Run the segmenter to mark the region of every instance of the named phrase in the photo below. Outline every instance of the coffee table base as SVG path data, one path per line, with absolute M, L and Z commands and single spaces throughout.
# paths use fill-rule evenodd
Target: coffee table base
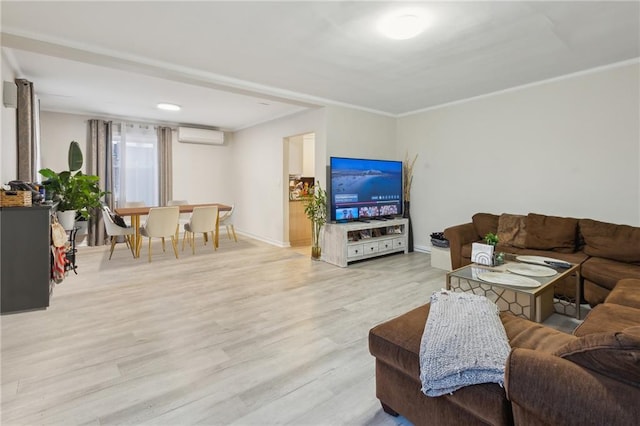
M 501 311 L 508 311 L 518 316 L 538 322 L 542 322 L 555 312 L 554 301 L 554 287 L 550 286 L 545 290 L 537 295 L 521 293 L 507 288 L 503 288 L 495 286 L 490 283 L 479 282 L 456 277 L 451 277 L 447 283 L 447 289 L 455 291 L 468 292 L 486 297 L 497 305 Z

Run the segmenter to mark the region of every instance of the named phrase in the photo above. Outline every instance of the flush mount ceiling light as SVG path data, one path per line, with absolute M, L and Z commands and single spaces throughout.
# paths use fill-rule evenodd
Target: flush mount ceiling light
M 381 18 L 378 23 L 378 29 L 382 34 L 391 39 L 402 40 L 413 38 L 422 33 L 429 23 L 429 21 L 423 11 L 412 9 L 404 9 L 396 11 Z
M 159 109 L 170 111 L 177 111 L 181 110 L 181 107 L 179 105 L 168 103 L 158 103 L 157 106 L 158 110 Z

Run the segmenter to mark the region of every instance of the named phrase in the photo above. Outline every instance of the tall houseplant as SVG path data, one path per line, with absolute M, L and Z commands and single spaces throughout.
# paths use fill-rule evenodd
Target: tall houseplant
M 101 207 L 101 198 L 107 193 L 100 189 L 99 184 L 99 177 L 94 175 L 85 175 L 80 170 L 83 163 L 83 157 L 78 142 L 72 141 L 69 146 L 68 159 L 69 170 L 63 171 L 58 173 L 48 168 L 42 169 L 38 172 L 46 179 L 42 182 L 48 194 L 50 194 L 53 201 L 58 203 L 58 212 L 73 211 L 72 218 L 77 219 L 84 220 L 88 219 L 93 209 Z
M 318 183 L 310 189 L 309 194 L 304 199 L 305 206 L 304 210 L 306 215 L 312 223 L 312 250 L 311 257 L 318 260 L 321 256 L 320 235 L 322 228 L 326 222 L 327 216 L 327 199 L 326 192 Z

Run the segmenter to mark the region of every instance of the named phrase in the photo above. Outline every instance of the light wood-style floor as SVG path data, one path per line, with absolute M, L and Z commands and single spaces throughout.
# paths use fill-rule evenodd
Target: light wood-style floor
M 282 249 L 243 237 L 236 243 L 223 237 L 217 253 L 199 244 L 195 256 L 186 249 L 176 261 L 169 245 L 165 254 L 156 244 L 152 264 L 146 261 L 146 242 L 140 259 L 134 260 L 123 244 L 118 246 L 110 262 L 107 247 L 79 249 L 79 276 L 71 275 L 55 289 L 48 310 L 1 316 L 1 425 L 33 425 L 37 424 L 84 425 L 144 424 L 161 425 L 263 425 L 282 424 L 305 425 L 408 425 L 408 421 L 383 414 L 375 397 L 374 360 L 368 351 L 367 334 L 370 327 L 427 302 L 431 292 L 445 285 L 445 271 L 431 268 L 429 254 L 396 255 L 351 265 L 345 269 L 309 259 L 309 248 Z

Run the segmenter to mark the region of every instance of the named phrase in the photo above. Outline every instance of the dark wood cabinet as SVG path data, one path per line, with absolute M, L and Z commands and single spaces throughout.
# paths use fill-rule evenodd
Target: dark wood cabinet
M 50 232 L 50 207 L 32 206 L 34 207 L 12 207 L 0 208 L 0 256 L 1 260 L 0 281 L 1 292 L 0 297 L 0 313 L 5 313 L 39 309 L 43 309 L 49 306 L 51 259 Z

